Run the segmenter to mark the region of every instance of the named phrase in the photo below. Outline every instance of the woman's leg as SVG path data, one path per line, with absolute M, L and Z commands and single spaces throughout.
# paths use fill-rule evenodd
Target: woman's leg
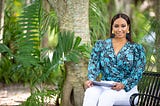
M 117 94 L 117 91 L 113 90 L 110 88 L 108 88 L 106 87 L 104 92 L 100 95 L 99 99 L 98 106 L 113 106 L 114 102 L 115 104 L 115 99 L 116 95 L 114 94 Z
M 101 94 L 103 90 L 104 89 L 100 86 L 94 86 L 86 89 L 84 98 L 83 102 L 83 106 L 97 106 L 97 104 L 99 97 Z
M 104 92 L 103 92 L 99 98 L 99 101 L 98 106 L 107 106 L 120 105 L 118 106 L 128 105 L 129 106 L 130 105 L 129 100 L 130 96 L 134 93 L 138 92 L 137 89 L 137 87 L 135 87 L 128 92 L 126 92 L 123 90 L 118 91 L 110 89 L 111 88 L 106 88 Z
M 135 86 L 135 87 L 130 90 L 131 91 L 126 92 L 124 91 L 120 96 L 120 97 L 119 99 L 117 95 L 117 97 L 114 105 L 126 105 L 130 106 L 130 104 L 129 100 L 130 96 L 134 93 L 138 93 L 137 86 Z M 135 105 L 138 101 L 138 98 L 135 99 Z M 122 94 L 123 94 L 123 95 L 122 96 Z

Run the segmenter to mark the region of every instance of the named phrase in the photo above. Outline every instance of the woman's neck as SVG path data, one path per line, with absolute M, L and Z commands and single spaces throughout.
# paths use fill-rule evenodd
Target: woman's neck
M 119 39 L 121 38 L 114 38 L 112 39 L 114 43 L 117 43 L 122 44 L 127 42 L 127 39 L 125 38 Z

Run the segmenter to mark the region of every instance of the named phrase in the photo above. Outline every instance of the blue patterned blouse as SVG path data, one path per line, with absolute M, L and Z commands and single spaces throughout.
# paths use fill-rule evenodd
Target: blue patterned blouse
M 145 69 L 146 59 L 144 49 L 141 44 L 127 42 L 121 49 L 117 55 L 114 54 L 114 50 L 112 44 L 112 38 L 109 38 L 109 39 L 97 41 L 95 45 L 92 50 L 91 57 L 89 61 L 88 68 L 88 79 L 91 80 L 96 80 L 96 79 L 101 72 L 102 76 L 102 80 L 110 81 L 114 81 L 123 83 L 125 86 L 125 91 L 128 91 L 134 87 L 138 82 L 142 76 L 142 72 L 143 73 Z

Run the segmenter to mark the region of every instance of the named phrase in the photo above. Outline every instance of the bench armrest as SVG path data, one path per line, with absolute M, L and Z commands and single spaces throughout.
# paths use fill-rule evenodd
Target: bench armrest
M 153 98 L 159 101 L 160 101 L 160 97 L 158 97 L 151 95 L 147 94 L 135 93 L 136 94 L 132 94 L 130 97 L 130 105 L 132 106 L 136 106 L 138 105 L 134 104 L 135 99 L 137 96 L 141 96 L 151 98 Z

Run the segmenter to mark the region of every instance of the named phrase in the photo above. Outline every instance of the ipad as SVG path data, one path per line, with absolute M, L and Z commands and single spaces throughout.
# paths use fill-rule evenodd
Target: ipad
M 93 81 L 92 80 L 93 84 L 94 85 L 99 86 L 110 87 L 114 87 L 116 85 L 105 82 Z

